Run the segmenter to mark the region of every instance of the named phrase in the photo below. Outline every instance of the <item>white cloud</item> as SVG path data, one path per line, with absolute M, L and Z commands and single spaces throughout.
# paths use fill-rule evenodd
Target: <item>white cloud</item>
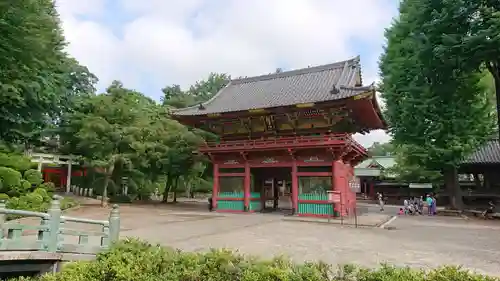
M 69 42 L 68 51 L 100 78 L 100 88 L 104 87 L 114 79 L 121 79 L 127 86 L 141 90 L 158 99 L 161 86 L 175 83 L 185 87 L 204 77 L 210 72 L 227 72 L 234 76 L 250 76 L 273 71 L 277 67 L 285 66 L 294 68 L 327 63 L 357 55 L 352 47 L 353 40 L 363 42 L 365 48 L 374 50 L 369 57 L 362 57 L 364 82 L 368 83 L 377 78 L 376 65 L 382 41 L 384 27 L 388 25 L 395 11 L 395 7 L 389 8 L 385 0 L 358 0 L 342 1 L 320 0 L 256 0 L 252 1 L 230 0 L 192 0 L 176 1 L 154 0 L 108 0 L 119 11 L 105 12 L 106 0 L 89 0 L 85 1 L 57 0 L 66 36 Z M 130 19 L 119 22 L 119 38 L 115 28 L 105 25 L 102 20 L 89 20 L 93 18 L 101 19 L 112 16 L 117 18 L 126 13 Z M 385 137 L 383 133 L 378 132 L 358 138 L 365 145 Z M 140 77 L 148 77 L 146 86 Z M 159 89 L 149 94 L 146 89 Z M 113 22 L 109 18 L 104 22 Z

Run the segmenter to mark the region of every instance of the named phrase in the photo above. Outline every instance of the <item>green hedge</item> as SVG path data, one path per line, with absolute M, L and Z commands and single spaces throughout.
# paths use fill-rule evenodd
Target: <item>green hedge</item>
M 456 267 L 444 267 L 426 272 L 408 268 L 400 268 L 384 265 L 376 269 L 367 269 L 349 265 L 341 267 L 332 267 L 323 263 L 313 263 L 297 264 L 283 258 L 278 258 L 268 261 L 241 255 L 224 250 L 216 250 L 206 253 L 194 253 L 182 252 L 150 244 L 136 240 L 127 240 L 116 244 L 110 251 L 99 254 L 96 261 L 71 263 L 65 266 L 61 272 L 33 279 L 16 279 L 20 280 L 55 281 L 152 281 L 160 280 L 171 281 L 300 281 L 390 281 L 491 281 L 498 279 L 469 272 Z

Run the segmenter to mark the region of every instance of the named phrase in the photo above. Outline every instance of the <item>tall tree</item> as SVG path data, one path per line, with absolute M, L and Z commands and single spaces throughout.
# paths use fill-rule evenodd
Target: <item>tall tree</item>
M 132 158 L 135 152 L 132 148 L 143 138 L 143 129 L 149 126 L 149 117 L 156 105 L 152 100 L 134 91 L 124 88 L 120 82 L 114 81 L 104 94 L 93 96 L 83 102 L 72 112 L 68 112 L 62 119 L 59 134 L 64 152 L 82 156 L 85 163 L 101 172 L 104 176 L 103 205 L 108 194 L 107 190 L 114 172 L 118 168 L 132 169 Z
M 226 74 L 214 73 L 210 73 L 206 80 L 198 81 L 186 91 L 182 91 L 179 85 L 168 86 L 162 89 L 164 95 L 162 98 L 163 105 L 170 106 L 176 108 L 182 108 L 208 101 L 212 97 L 229 82 L 230 76 Z
M 167 109 L 158 105 L 151 99 L 135 91 L 123 87 L 122 82 L 114 81 L 104 94 L 95 95 L 80 103 L 75 110 L 64 115 L 59 133 L 64 152 L 79 155 L 83 158 L 85 164 L 101 172 L 104 181 L 103 188 L 103 206 L 108 192 L 108 186 L 120 180 L 124 174 L 137 176 L 143 182 L 156 182 L 165 177 L 166 185 L 165 192 L 176 191 L 180 178 L 190 175 L 192 168 L 203 159 L 193 153 L 203 140 L 202 136 L 168 117 Z
M 50 0 L 33 1 L 29 0 L 19 0 L 0 3 L 0 57 L 0 128 L 0 139 L 9 142 L 20 142 L 25 143 L 39 139 L 41 132 L 56 120 L 71 99 L 71 94 L 80 91 L 87 91 L 96 78 L 68 56 L 63 50 L 65 43 L 55 6 L 54 1 Z
M 367 149 L 370 156 L 388 156 L 394 154 L 394 150 L 395 150 L 394 146 L 391 142 L 383 143 L 375 142 Z
M 441 61 L 454 61 L 459 63 L 461 68 L 467 71 L 476 71 L 479 69 L 486 69 L 491 73 L 494 80 L 495 89 L 498 132 L 500 135 L 500 18 L 500 1 L 494 0 L 482 0 L 472 1 L 462 0 L 450 1 L 437 1 L 434 5 L 433 15 L 434 21 L 426 26 L 426 32 L 433 34 L 437 32 L 445 32 L 441 34 L 442 40 L 441 44 L 436 48 L 435 57 Z M 442 27 L 448 27 L 446 30 Z
M 448 26 L 434 26 L 440 8 L 439 4 L 448 1 L 416 0 L 403 0 L 400 5 L 400 16 L 386 31 L 387 45 L 380 61 L 380 70 L 382 78 L 381 90 L 386 101 L 386 109 L 385 113 L 390 125 L 390 132 L 393 136 L 396 145 L 405 145 L 409 153 L 404 158 L 408 166 L 416 165 L 430 171 L 439 171 L 443 173 L 452 206 L 456 208 L 462 208 L 461 192 L 457 182 L 456 167 L 458 162 L 480 144 L 491 134 L 492 128 L 491 103 L 486 91 L 480 82 L 482 75 L 479 70 L 473 71 L 461 69 L 461 61 L 436 58 L 436 53 L 446 40 L 441 34 L 450 33 L 449 29 L 460 30 L 461 26 L 452 25 Z M 432 32 L 428 31 L 434 25 Z

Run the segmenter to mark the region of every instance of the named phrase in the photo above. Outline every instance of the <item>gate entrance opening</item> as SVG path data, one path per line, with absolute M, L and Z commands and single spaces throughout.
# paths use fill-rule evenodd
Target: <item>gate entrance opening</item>
M 261 212 L 281 212 L 287 214 L 293 214 L 292 201 L 293 200 L 292 193 L 292 186 L 291 179 L 292 169 L 287 167 L 266 167 L 264 168 L 251 168 L 251 173 L 253 176 L 255 191 L 260 192 L 261 204 Z

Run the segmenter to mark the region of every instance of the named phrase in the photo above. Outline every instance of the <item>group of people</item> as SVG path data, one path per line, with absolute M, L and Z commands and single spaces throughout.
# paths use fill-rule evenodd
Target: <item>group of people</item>
M 423 196 L 418 198 L 414 197 L 410 197 L 409 199 L 405 199 L 403 204 L 404 204 L 403 208 L 400 208 L 399 213 L 401 215 L 405 214 L 406 215 L 414 215 L 418 214 L 420 215 L 424 214 L 424 206 L 428 207 L 427 208 L 427 214 L 431 216 L 436 215 L 437 213 L 436 197 L 432 194 L 427 194 L 425 200 Z
M 431 193 L 426 195 L 425 200 L 423 196 L 418 197 L 412 197 L 404 200 L 404 205 L 399 211 L 399 215 L 411 215 L 420 214 L 420 215 L 424 214 L 424 207 L 427 207 L 427 214 L 431 216 L 437 214 L 437 210 L 436 197 Z M 377 193 L 377 197 L 380 208 L 380 211 L 384 211 L 384 207 L 385 199 L 382 193 Z

